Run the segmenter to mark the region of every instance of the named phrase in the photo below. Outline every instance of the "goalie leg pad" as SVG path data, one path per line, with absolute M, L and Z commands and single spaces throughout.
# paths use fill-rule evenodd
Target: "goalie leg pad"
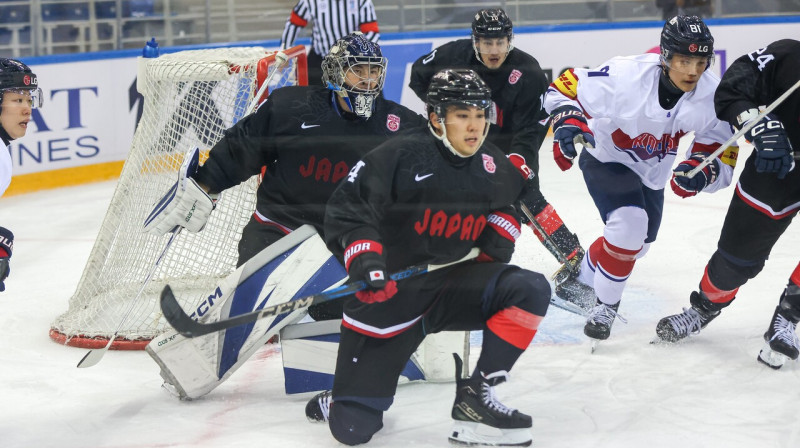
M 310 226 L 304 226 L 261 252 L 222 281 L 217 288 L 196 306 L 194 316 L 204 322 L 211 322 L 294 300 L 342 283 L 346 278 L 346 272 L 330 253 L 321 239 Z M 196 338 L 185 338 L 172 331 L 155 338 L 145 349 L 161 368 L 162 376 L 182 399 L 193 399 L 205 395 L 223 382 L 283 327 L 302 318 L 307 310 L 299 310 L 287 315 L 281 315 Z

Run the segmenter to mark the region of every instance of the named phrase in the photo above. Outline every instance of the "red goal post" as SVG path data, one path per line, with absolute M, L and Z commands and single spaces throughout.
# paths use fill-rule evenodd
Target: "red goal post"
M 183 304 L 195 303 L 221 280 L 236 268 L 237 246 L 243 228 L 254 210 L 257 176 L 222 193 L 204 231 L 197 233 L 179 232 L 137 302 L 132 302 L 169 236 L 157 237 L 142 232 L 142 223 L 154 204 L 173 184 L 183 156 L 190 147 L 199 146 L 206 153 L 222 136 L 224 131 L 243 118 L 263 83 L 268 80 L 268 88 L 259 100 L 263 101 L 270 91 L 285 85 L 307 85 L 307 65 L 304 45 L 284 50 L 288 60 L 283 64 L 276 63 L 276 52 L 260 47 L 237 47 L 182 51 L 150 59 L 139 58 L 137 88 L 144 97 L 143 112 L 110 204 L 76 290 L 69 302 L 69 309 L 51 323 L 50 336 L 57 343 L 84 348 L 103 348 L 116 331 L 118 335 L 110 348 L 120 350 L 140 350 L 154 337 L 168 328 L 160 312 L 157 296 L 168 282 Z M 127 311 L 133 309 L 125 322 L 121 322 Z

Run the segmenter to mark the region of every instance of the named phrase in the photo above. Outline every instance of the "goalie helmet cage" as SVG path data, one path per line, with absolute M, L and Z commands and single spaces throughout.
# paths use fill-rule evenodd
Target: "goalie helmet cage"
M 141 350 L 150 340 L 167 329 L 168 324 L 161 315 L 158 299 L 163 286 L 169 283 L 183 305 L 196 305 L 209 290 L 235 269 L 238 256 L 237 246 L 243 228 L 254 211 L 258 176 L 222 192 L 204 230 L 198 233 L 180 232 L 157 267 L 137 302 L 131 303 L 154 264 L 169 235 L 158 237 L 142 232 L 144 219 L 154 205 L 176 180 L 177 171 L 187 150 L 195 146 L 204 149 L 201 158 L 222 136 L 224 131 L 241 119 L 262 84 L 268 80 L 268 87 L 261 100 L 272 90 L 281 86 L 307 84 L 307 66 L 304 46 L 300 45 L 284 51 L 288 59 L 270 79 L 277 65 L 275 53 L 260 47 L 238 47 L 183 51 L 149 59 L 139 58 L 137 87 L 144 97 L 143 113 L 108 209 L 74 295 L 70 298 L 68 310 L 51 324 L 50 337 L 57 342 L 74 347 L 102 348 L 117 331 L 112 350 Z M 121 321 L 130 308 L 126 322 Z

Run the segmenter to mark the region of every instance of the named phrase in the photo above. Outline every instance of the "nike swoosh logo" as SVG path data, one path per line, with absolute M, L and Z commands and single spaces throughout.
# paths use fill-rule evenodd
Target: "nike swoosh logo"
M 420 176 L 419 174 L 415 175 L 415 181 L 419 182 L 433 175 L 433 173 L 431 173 L 426 175 Z
M 319 125 L 307 125 L 304 121 L 301 125 L 301 129 L 307 129 L 321 126 Z

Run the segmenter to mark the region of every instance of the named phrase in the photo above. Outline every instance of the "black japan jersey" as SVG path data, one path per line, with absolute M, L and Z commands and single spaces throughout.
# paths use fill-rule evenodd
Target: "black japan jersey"
M 719 118 L 739 127 L 736 117 L 747 110 L 770 104 L 800 80 L 800 40 L 784 39 L 772 43 L 766 47 L 739 57 L 724 74 L 715 94 L 715 108 Z M 790 216 L 800 207 L 800 170 L 797 166 L 783 179 L 778 179 L 774 173 L 757 173 L 755 165 L 756 150 L 745 163 L 735 192 L 750 206 L 775 219 Z M 800 88 L 782 102 L 772 113 L 782 122 L 796 155 L 800 150 Z
M 538 150 L 546 135 L 548 129 L 538 121 L 547 119 L 547 114 L 543 109 L 542 98 L 548 87 L 548 81 L 537 60 L 530 55 L 516 48 L 512 49 L 503 63 L 498 69 L 491 70 L 477 59 L 470 38 L 446 43 L 413 63 L 409 86 L 423 102 L 426 102 L 426 94 L 431 78 L 439 71 L 446 68 L 466 68 L 475 71 L 490 87 L 495 105 L 496 125 L 491 126 L 488 140 L 506 153 L 518 153 L 524 156 L 530 168 L 538 174 Z
M 800 40 L 784 39 L 772 43 L 766 47 L 740 57 L 725 72 L 715 94 L 715 107 L 718 117 L 738 127 L 736 117 L 743 112 L 762 105 L 769 105 L 790 88 L 800 79 Z M 800 89 L 797 89 L 772 112 L 784 125 L 794 150 L 800 152 Z
M 344 250 L 355 241 L 370 240 L 382 243 L 389 273 L 416 264 L 441 264 L 457 260 L 468 253 L 485 227 L 488 215 L 495 210 L 520 218 L 512 206 L 524 190 L 524 180 L 503 153 L 493 145 L 486 143 L 470 158 L 455 157 L 427 128 L 413 130 L 376 148 L 355 165 L 352 171 L 332 195 L 326 211 L 324 235 L 329 249 L 341 259 Z M 345 304 L 346 315 L 382 328 L 418 317 L 434 299 L 425 294 L 413 294 L 396 301 L 389 300 L 381 307 L 364 306 L 355 299 Z M 394 309 L 392 313 L 371 311 L 387 307 Z
M 324 87 L 310 86 L 290 86 L 275 90 L 257 112 L 245 118 L 226 131 L 223 138 L 212 148 L 209 158 L 194 177 L 210 188 L 211 192 L 218 192 L 238 184 L 259 173 L 263 165 L 268 168 L 257 192 L 257 211 L 265 217 L 292 229 L 307 223 L 322 228 L 325 204 L 340 180 L 347 175 L 354 163 L 372 149 L 408 128 L 424 126 L 426 122 L 424 118 L 407 108 L 381 97 L 375 98 L 376 106 L 373 114 L 367 121 L 356 119 L 354 114 L 341 114 L 331 92 Z

